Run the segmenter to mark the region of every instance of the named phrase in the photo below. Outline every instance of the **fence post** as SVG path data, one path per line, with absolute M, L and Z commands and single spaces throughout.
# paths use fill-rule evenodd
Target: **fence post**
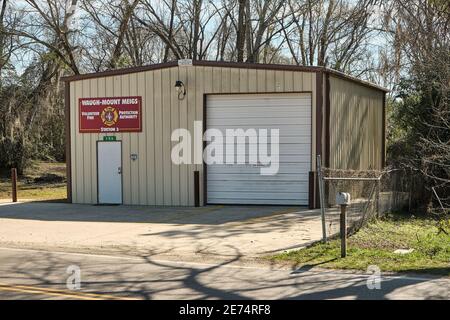
M 439 203 L 441 208 L 443 211 L 444 214 L 446 212 L 446 210 L 435 188 L 436 187 L 432 187 L 432 190 Z
M 346 211 L 347 205 L 343 204 L 342 206 L 341 204 L 340 224 L 341 245 L 341 257 L 344 258 L 347 256 L 347 226 Z
M 12 189 L 12 202 L 15 203 L 18 201 L 17 198 L 17 170 L 16 168 L 12 168 L 11 171 Z
M 322 169 L 321 155 L 317 155 L 317 170 L 318 174 L 319 192 L 321 215 L 322 221 L 322 225 L 323 241 L 327 243 L 326 226 L 326 222 L 325 218 L 326 218 L 325 204 L 324 197 L 325 197 L 324 192 L 323 180 Z
M 382 215 L 381 210 L 381 178 L 380 176 L 380 180 L 377 181 L 377 185 L 376 202 L 376 217 L 378 218 Z

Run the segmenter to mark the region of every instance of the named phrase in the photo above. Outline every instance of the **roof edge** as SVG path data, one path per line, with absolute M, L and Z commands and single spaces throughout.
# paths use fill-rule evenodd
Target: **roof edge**
M 368 81 L 362 80 L 358 78 L 339 71 L 329 68 L 324 68 L 325 72 L 328 73 L 333 76 L 356 83 L 361 85 L 387 93 L 391 91 L 388 89 Z
M 324 72 L 365 86 L 385 92 L 389 92 L 389 90 L 382 87 L 335 70 L 328 68 L 316 66 L 302 66 L 294 65 L 272 64 L 247 63 L 201 60 L 192 62 L 192 66 L 216 67 L 233 68 L 247 69 L 278 70 L 286 71 L 309 72 L 317 73 L 318 72 Z M 67 76 L 62 77 L 61 80 L 65 82 L 69 82 L 96 78 L 116 76 L 132 73 L 136 73 L 169 68 L 179 66 L 178 61 L 170 61 L 172 62 L 161 63 L 144 66 L 125 68 L 101 72 Z
M 177 61 L 171 61 L 173 62 L 162 63 L 143 66 L 124 68 L 106 71 L 100 72 L 91 73 L 75 75 L 61 77 L 61 81 L 68 82 L 83 80 L 97 78 L 114 76 L 127 74 L 132 73 L 136 73 L 155 70 L 179 66 Z

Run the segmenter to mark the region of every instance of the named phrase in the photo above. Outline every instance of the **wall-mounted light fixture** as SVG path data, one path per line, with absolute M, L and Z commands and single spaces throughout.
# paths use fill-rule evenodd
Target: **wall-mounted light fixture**
M 183 100 L 186 95 L 186 89 L 184 83 L 182 81 L 178 80 L 177 82 L 176 80 L 175 88 L 178 93 L 178 96 L 179 100 Z

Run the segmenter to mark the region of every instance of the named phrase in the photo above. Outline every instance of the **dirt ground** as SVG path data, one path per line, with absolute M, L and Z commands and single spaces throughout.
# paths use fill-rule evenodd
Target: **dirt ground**
M 64 201 L 67 199 L 66 182 L 66 167 L 65 163 L 35 162 L 32 166 L 25 170 L 24 174 L 18 177 L 18 199 L 21 201 Z M 0 176 L 0 202 L 6 202 L 11 200 L 12 194 L 12 190 L 11 177 L 9 172 L 3 172 Z

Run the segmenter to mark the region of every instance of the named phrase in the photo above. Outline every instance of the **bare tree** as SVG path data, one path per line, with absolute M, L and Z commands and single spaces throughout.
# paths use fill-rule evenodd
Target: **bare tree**
M 42 2 L 37 2 L 34 0 L 25 0 L 28 6 L 17 8 L 18 12 L 27 13 L 23 16 L 28 18 L 22 20 L 20 25 L 13 29 L 12 28 L 5 31 L 7 34 L 27 39 L 37 44 L 45 47 L 59 57 L 62 63 L 71 69 L 73 73 L 78 74 L 80 73 L 75 55 L 76 46 L 72 43 L 70 35 L 72 32 L 68 24 L 69 20 L 67 15 L 72 13 L 67 5 L 64 1 L 54 0 L 46 0 L 44 6 Z M 76 6 L 76 0 L 73 1 Z
M 249 20 L 249 18 L 246 18 L 246 9 L 248 0 L 238 0 L 238 20 L 236 34 L 237 34 L 236 41 L 237 60 L 238 62 L 242 62 L 244 61 L 244 57 L 246 26 L 246 20 Z
M 391 154 L 394 159 L 398 159 L 402 164 L 420 172 L 424 178 L 424 184 L 429 190 L 427 204 L 431 202 L 433 195 L 431 188 L 436 188 L 445 203 L 450 207 L 450 56 L 450 5 L 448 1 L 413 0 L 409 1 L 399 0 L 394 3 L 388 3 L 386 9 L 385 28 L 390 39 L 393 53 L 391 63 L 394 72 L 398 77 L 396 90 L 398 94 L 392 120 L 401 133 L 396 142 L 396 152 Z
M 369 49 L 369 37 L 374 35 L 375 28 L 370 25 L 377 0 L 364 0 L 356 2 L 345 0 L 331 0 L 327 1 L 317 0 L 296 1 L 288 0 L 290 16 L 280 22 L 285 26 L 283 30 L 289 51 L 297 64 L 327 66 L 338 70 L 355 74 L 355 63 L 364 59 L 364 55 Z M 293 27 L 289 28 L 288 22 L 292 23 Z
M 254 63 L 292 63 L 304 65 L 325 65 L 357 75 L 370 69 L 376 74 L 390 62 L 388 48 L 384 53 L 383 63 L 376 64 L 370 46 L 370 37 L 381 31 L 373 26 L 374 8 L 380 0 L 299 0 L 116 0 L 24 0 L 19 3 L 6 0 L 0 1 L 0 95 L 8 91 L 14 94 L 1 96 L 6 102 L 1 105 L 0 128 L 2 135 L 12 141 L 10 145 L 24 146 L 29 142 L 50 139 L 40 128 L 51 119 L 61 119 L 63 94 L 59 79 L 64 74 L 77 74 L 181 59 L 234 61 Z M 51 115 L 56 118 L 49 118 L 42 115 Z M 20 61 L 21 67 L 14 68 Z M 1 77 L 9 71 L 8 77 Z
M 132 30 L 133 25 L 132 21 L 135 9 L 141 0 L 122 0 L 116 3 L 112 3 L 109 1 L 98 0 L 96 1 L 82 0 L 82 8 L 87 14 L 90 19 L 95 25 L 96 32 L 94 36 L 98 37 L 99 35 L 108 45 L 108 47 L 106 55 L 110 55 L 106 64 L 107 69 L 114 69 L 118 67 L 119 61 L 123 53 L 123 47 L 127 36 L 131 37 Z
M 163 43 L 165 48 L 164 51 L 163 60 L 190 58 L 196 60 L 207 59 L 214 48 L 214 44 L 218 44 L 220 36 L 227 29 L 226 23 L 219 18 L 224 16 L 229 17 L 225 12 L 225 5 L 217 5 L 214 0 L 206 1 L 202 0 L 190 1 L 173 0 L 169 2 L 165 0 L 161 3 L 150 0 L 143 0 L 142 5 L 136 13 L 136 20 L 150 33 L 157 37 L 159 41 Z M 226 35 L 227 42 L 230 38 Z

